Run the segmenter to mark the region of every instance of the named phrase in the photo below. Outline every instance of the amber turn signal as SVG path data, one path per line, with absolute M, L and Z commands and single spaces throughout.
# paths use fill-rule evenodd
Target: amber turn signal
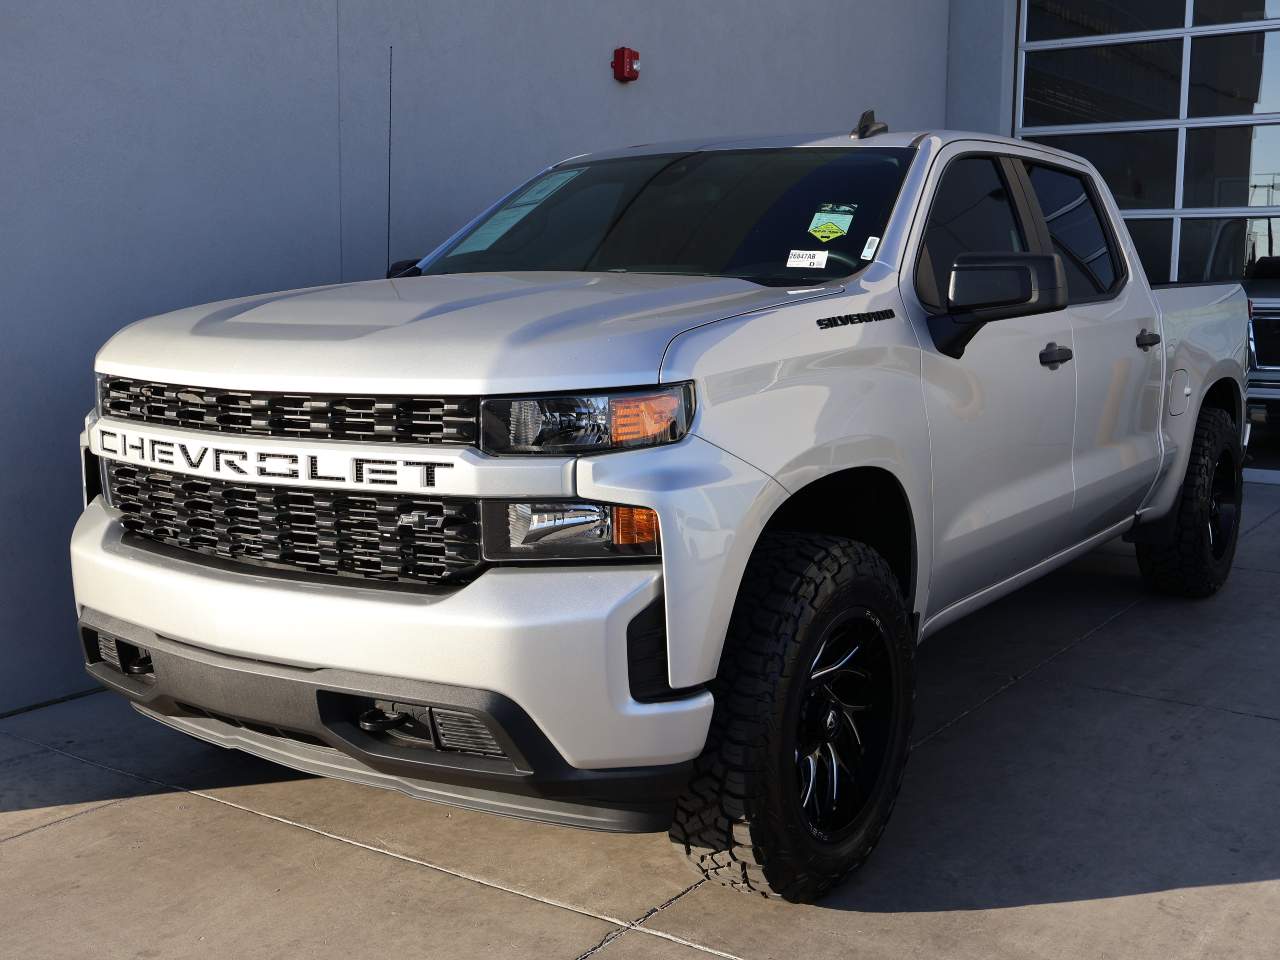
M 657 543 L 659 535 L 658 518 L 653 510 L 641 507 L 615 506 L 613 510 L 613 543 L 618 546 L 633 546 Z
M 610 401 L 611 437 L 615 444 L 635 443 L 653 439 L 663 440 L 670 439 L 681 410 L 681 398 L 676 394 L 668 392 L 644 396 L 629 396 L 613 397 Z

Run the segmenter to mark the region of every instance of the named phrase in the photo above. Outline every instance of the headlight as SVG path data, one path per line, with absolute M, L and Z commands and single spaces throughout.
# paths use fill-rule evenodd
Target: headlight
M 489 560 L 610 559 L 629 557 L 655 557 L 660 554 L 657 514 L 649 508 L 578 502 L 516 502 L 488 501 L 484 503 L 484 557 Z
M 657 445 L 679 441 L 688 431 L 693 409 L 692 384 L 685 383 L 648 389 L 572 395 L 485 400 L 482 409 L 482 446 L 486 452 L 500 454 L 575 454 Z

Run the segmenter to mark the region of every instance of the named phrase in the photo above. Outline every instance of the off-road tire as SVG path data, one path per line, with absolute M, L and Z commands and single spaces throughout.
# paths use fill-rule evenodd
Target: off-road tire
M 707 744 L 685 794 L 678 800 L 669 836 L 701 875 L 742 891 L 799 902 L 816 900 L 865 861 L 885 829 L 899 790 L 909 751 L 915 688 L 914 664 L 915 636 L 898 581 L 884 559 L 867 545 L 840 537 L 798 533 L 776 533 L 763 536 L 745 574 L 730 625 L 718 677 L 712 686 L 716 704 Z M 843 840 L 825 842 L 813 836 L 799 807 L 793 726 L 824 622 L 852 606 L 872 611 L 883 626 L 895 705 L 880 773 L 872 792 Z
M 1172 539 L 1166 543 L 1136 543 L 1136 553 L 1141 574 L 1148 585 L 1161 593 L 1192 598 L 1207 597 L 1217 592 L 1229 574 L 1237 545 L 1242 487 L 1242 453 L 1238 429 L 1227 412 L 1215 408 L 1202 410 L 1196 427 L 1189 461 L 1174 519 Z M 1234 473 L 1235 511 L 1228 541 L 1216 552 L 1210 529 L 1216 467 L 1227 457 Z

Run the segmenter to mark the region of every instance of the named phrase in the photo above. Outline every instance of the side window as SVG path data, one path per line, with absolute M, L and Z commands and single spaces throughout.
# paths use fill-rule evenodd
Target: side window
M 1069 301 L 1075 303 L 1104 296 L 1115 289 L 1119 276 L 1115 252 L 1082 176 L 1059 169 L 1028 163 L 1027 169 L 1031 184 L 1044 216 L 1055 252 L 1062 258 L 1068 282 Z
M 957 255 L 963 253 L 1025 252 L 1028 248 L 999 166 L 992 157 L 972 156 L 955 160 L 948 165 L 933 200 L 916 273 L 917 293 L 923 303 L 934 312 L 942 312 L 945 308 L 951 270 Z

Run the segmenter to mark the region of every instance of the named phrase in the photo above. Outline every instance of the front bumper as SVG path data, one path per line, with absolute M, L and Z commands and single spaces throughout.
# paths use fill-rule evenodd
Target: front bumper
M 568 765 L 582 770 L 677 764 L 697 756 L 705 741 L 713 703 L 705 690 L 665 702 L 639 703 L 630 696 L 627 654 L 627 625 L 663 593 L 660 568 L 650 565 L 492 569 L 462 589 L 433 593 L 307 582 L 247 568 L 225 569 L 156 551 L 129 538 L 100 497 L 89 504 L 73 531 L 71 553 L 73 581 L 78 608 L 139 626 L 169 640 L 229 656 L 306 669 L 329 669 L 486 691 L 518 703 Z
M 636 832 L 666 829 L 673 801 L 690 774 L 691 762 L 640 768 L 582 770 L 569 766 L 523 710 L 508 698 L 490 692 L 329 668 L 312 670 L 228 656 L 164 638 L 154 631 L 87 609 L 80 621 L 88 672 L 105 686 L 127 697 L 141 713 L 183 732 L 226 748 L 235 748 L 302 771 L 397 790 L 408 795 L 497 814 L 601 830 Z M 424 739 L 362 729 L 358 720 L 378 703 L 422 707 Z M 145 671 L 122 669 L 122 651 L 131 650 L 129 664 L 137 664 L 137 652 L 145 652 Z M 425 718 L 428 707 L 440 724 Z

